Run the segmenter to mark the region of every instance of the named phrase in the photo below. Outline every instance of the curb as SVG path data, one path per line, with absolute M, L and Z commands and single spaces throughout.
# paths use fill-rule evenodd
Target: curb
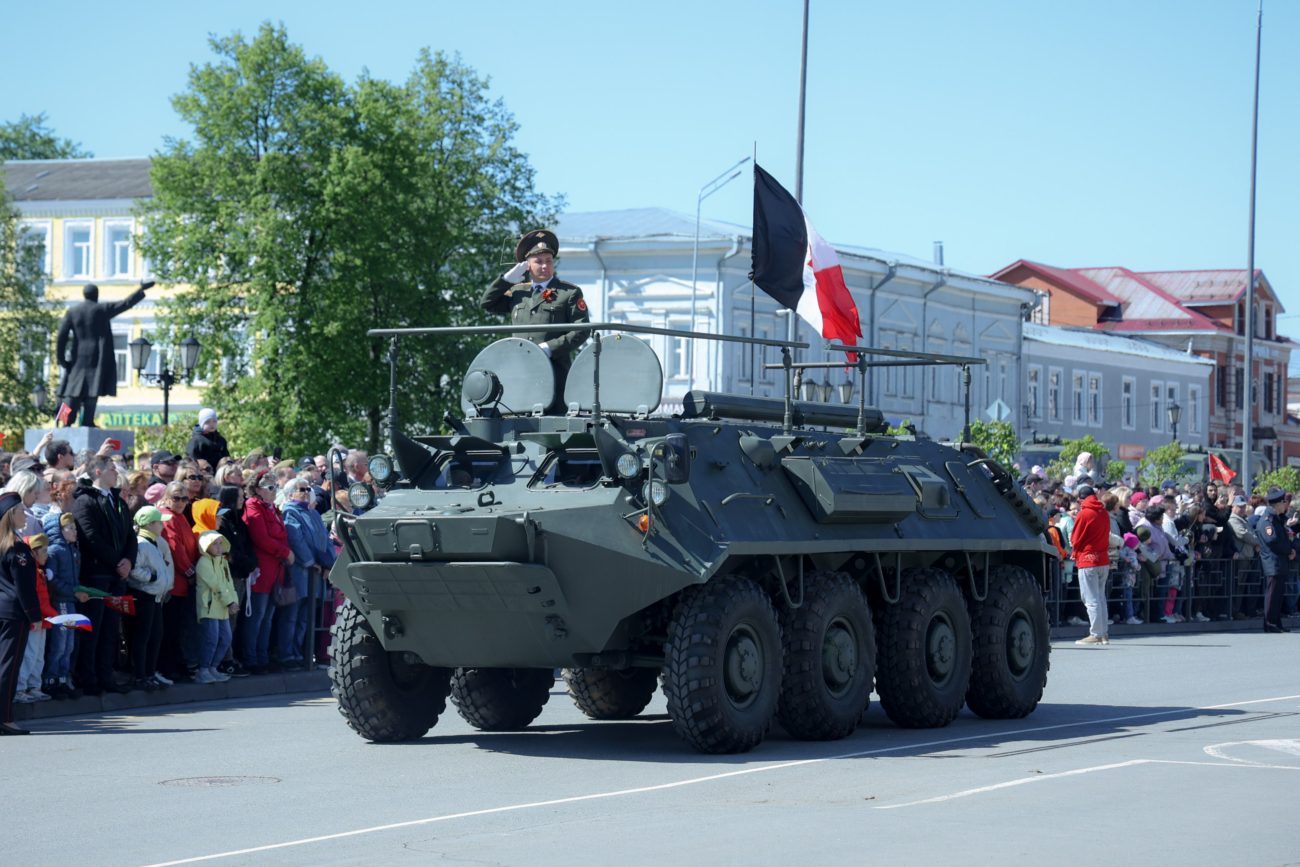
M 1263 633 L 1263 620 L 1259 618 L 1240 621 L 1213 621 L 1206 623 L 1191 622 L 1170 624 L 1158 623 L 1137 625 L 1111 624 L 1108 630 L 1109 636 L 1143 636 L 1176 635 L 1207 633 Z M 1070 640 L 1084 637 L 1089 634 L 1089 626 L 1059 626 L 1050 628 L 1050 638 L 1054 640 Z M 1288 628 L 1300 631 L 1300 617 L 1283 618 L 1283 624 Z
M 75 700 L 55 700 L 13 705 L 15 722 L 59 717 L 78 716 L 153 707 L 284 694 L 329 692 L 330 683 L 326 667 L 312 670 L 232 679 L 224 683 L 208 684 L 179 684 L 151 693 L 136 691 L 127 694 L 107 693 L 101 696 L 84 696 Z

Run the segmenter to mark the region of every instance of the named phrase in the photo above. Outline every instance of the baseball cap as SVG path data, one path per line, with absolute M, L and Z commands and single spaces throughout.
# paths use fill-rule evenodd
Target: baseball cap
M 151 458 L 151 465 L 161 463 L 180 460 L 180 455 L 165 449 L 160 449 L 152 453 Z
M 143 526 L 156 521 L 170 521 L 174 516 L 170 514 L 164 514 L 155 506 L 149 505 L 141 508 L 136 514 L 134 519 L 137 526 Z
M 1140 502 L 1147 499 L 1147 495 L 1141 491 L 1136 491 L 1130 498 L 1130 504 L 1135 505 Z
M 1172 480 L 1168 480 L 1161 483 L 1161 489 L 1163 490 L 1169 488 L 1176 488 L 1176 482 Z
M 299 470 L 308 469 L 315 469 L 315 464 L 313 458 L 309 456 L 303 456 L 296 465 Z
M 10 466 L 11 473 L 16 475 L 18 472 L 27 471 L 38 472 L 41 466 L 39 462 L 36 458 L 29 456 L 24 456 L 12 460 Z
M 1234 506 L 1245 506 L 1249 505 L 1249 501 L 1242 495 L 1238 495 L 1233 499 L 1232 504 Z

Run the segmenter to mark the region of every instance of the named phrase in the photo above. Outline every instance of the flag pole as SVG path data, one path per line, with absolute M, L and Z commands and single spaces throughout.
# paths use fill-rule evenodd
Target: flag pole
M 1254 254 L 1255 248 L 1256 181 L 1258 114 L 1261 41 L 1262 35 L 1262 0 L 1260 0 L 1257 21 L 1257 35 L 1252 126 L 1248 234 L 1248 260 L 1245 303 L 1245 377 L 1241 387 L 1245 389 L 1243 404 L 1245 410 L 1242 422 L 1242 468 L 1240 481 L 1247 497 L 1252 493 L 1253 473 L 1252 459 L 1254 379 L 1253 372 L 1253 306 L 1255 294 Z
M 751 303 L 750 308 L 750 338 L 757 337 L 755 288 L 752 270 L 750 276 Z M 755 364 L 755 357 L 756 345 L 751 342 L 748 349 L 750 357 L 750 392 L 752 397 L 755 393 L 757 370 Z M 753 169 L 751 173 L 756 184 L 756 160 L 757 146 L 756 139 L 753 143 Z M 751 239 L 751 256 L 753 249 L 753 239 Z
M 809 0 L 804 0 L 803 11 L 800 74 L 800 87 L 798 109 L 798 120 L 796 150 L 795 199 L 802 207 L 803 191 L 804 146 L 806 89 L 807 48 L 808 40 Z M 797 332 L 797 313 L 793 309 L 789 311 L 787 340 L 795 340 Z

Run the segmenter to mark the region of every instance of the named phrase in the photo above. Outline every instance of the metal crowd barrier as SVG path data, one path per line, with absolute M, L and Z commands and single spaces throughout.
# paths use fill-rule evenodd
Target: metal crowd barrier
M 1250 619 L 1260 618 L 1264 605 L 1265 580 L 1258 557 L 1247 559 L 1201 559 L 1188 569 L 1172 598 L 1172 608 L 1167 577 L 1150 578 L 1140 571 L 1130 599 L 1119 576 L 1113 568 L 1107 582 L 1108 613 L 1112 618 L 1119 614 L 1122 623 L 1127 616 L 1127 607 L 1130 602 L 1134 615 L 1145 624 L 1161 623 L 1167 611 L 1180 614 L 1189 622 L 1199 613 L 1213 622 L 1232 620 L 1240 612 Z M 1080 596 L 1077 572 L 1071 563 L 1066 563 L 1050 577 L 1047 602 L 1053 627 L 1066 625 L 1071 617 L 1078 617 L 1087 622 L 1087 613 Z M 1300 558 L 1289 563 L 1284 585 L 1284 611 L 1295 611 L 1300 592 Z

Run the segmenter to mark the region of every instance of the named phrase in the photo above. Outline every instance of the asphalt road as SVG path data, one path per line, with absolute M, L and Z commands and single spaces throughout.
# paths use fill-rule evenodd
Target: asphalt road
M 450 710 L 424 740 L 400 745 L 372 745 L 350 732 L 328 697 L 277 697 L 32 723 L 33 737 L 0 739 L 1 861 L 6 867 L 45 865 L 417 865 L 453 862 L 484 864 L 752 865 L 821 863 L 1251 865 L 1300 864 L 1300 635 L 1214 634 L 1116 640 L 1107 649 L 1055 644 L 1046 701 L 1025 721 L 985 722 L 966 711 L 945 730 L 901 730 L 874 703 L 857 734 L 837 743 L 799 743 L 777 729 L 759 749 L 740 757 L 696 755 L 675 737 L 661 697 L 636 721 L 602 724 L 585 720 L 558 685 L 542 716 L 527 733 L 477 733 Z

